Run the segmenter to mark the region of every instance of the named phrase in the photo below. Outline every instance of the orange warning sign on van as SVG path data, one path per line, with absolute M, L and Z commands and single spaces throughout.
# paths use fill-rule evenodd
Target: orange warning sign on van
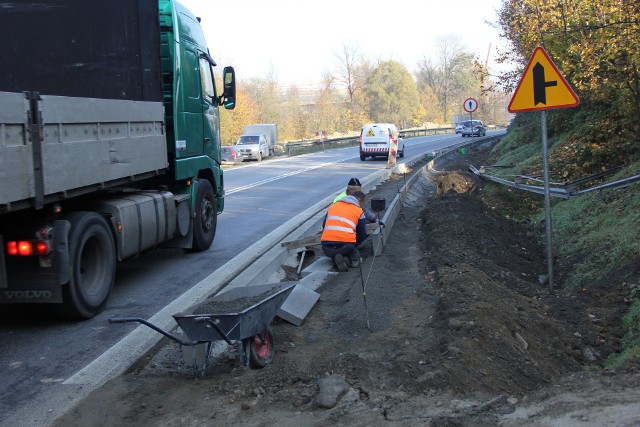
M 539 46 L 535 49 L 509 104 L 508 111 L 513 113 L 561 108 L 573 107 L 579 104 L 579 99 L 543 48 Z

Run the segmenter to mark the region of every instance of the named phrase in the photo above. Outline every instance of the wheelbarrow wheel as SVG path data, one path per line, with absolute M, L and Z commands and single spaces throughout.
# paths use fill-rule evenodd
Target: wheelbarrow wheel
M 249 366 L 253 369 L 262 369 L 270 363 L 274 354 L 274 338 L 271 330 L 268 326 L 263 332 L 250 338 L 250 349 Z

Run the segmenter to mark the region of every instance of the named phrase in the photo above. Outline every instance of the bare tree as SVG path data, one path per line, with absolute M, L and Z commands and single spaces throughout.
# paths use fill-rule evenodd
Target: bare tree
M 348 110 L 345 115 L 346 121 L 350 124 L 346 127 L 356 128 L 368 120 L 366 108 L 367 104 L 366 81 L 373 67 L 362 53 L 359 45 L 354 43 L 343 42 L 340 52 L 335 55 L 337 64 L 335 72 L 337 84 L 346 90 L 347 94 Z
M 346 89 L 352 109 L 354 108 L 354 103 L 359 81 L 360 66 L 363 61 L 363 57 L 360 51 L 360 46 L 356 44 L 352 44 L 348 42 L 343 42 L 339 53 L 335 55 L 338 65 L 336 73 L 338 83 Z
M 434 64 L 430 59 L 424 58 L 418 65 L 418 70 L 417 74 L 419 87 L 422 91 L 428 85 L 437 96 L 442 109 L 444 123 L 448 122 L 448 116 L 452 102 L 462 102 L 463 91 L 467 91 L 474 85 L 473 66 L 473 55 L 467 53 L 458 36 L 452 35 L 439 37 L 436 43 L 437 51 L 437 60 Z
M 292 85 L 288 90 L 286 94 L 286 101 L 282 104 L 283 110 L 280 124 L 282 129 L 281 134 L 284 138 L 296 140 L 300 140 L 305 138 L 307 133 L 307 115 L 300 102 L 300 91 L 296 85 Z

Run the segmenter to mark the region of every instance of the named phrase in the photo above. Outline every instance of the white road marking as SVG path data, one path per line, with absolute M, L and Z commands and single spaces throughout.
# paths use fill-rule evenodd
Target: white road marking
M 288 177 L 303 173 L 309 171 L 343 162 L 352 159 L 357 156 L 341 159 L 336 161 L 323 163 L 312 166 L 283 174 L 273 177 L 235 188 L 224 193 L 227 195 L 242 191 L 249 189 L 254 188 L 261 185 Z

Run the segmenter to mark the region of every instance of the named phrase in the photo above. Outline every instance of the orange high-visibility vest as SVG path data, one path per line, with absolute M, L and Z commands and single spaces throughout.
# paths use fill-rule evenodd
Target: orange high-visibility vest
M 327 215 L 323 232 L 321 237 L 321 241 L 326 242 L 335 242 L 356 243 L 356 227 L 360 218 L 363 214 L 362 208 L 351 203 L 339 201 L 330 206 Z

